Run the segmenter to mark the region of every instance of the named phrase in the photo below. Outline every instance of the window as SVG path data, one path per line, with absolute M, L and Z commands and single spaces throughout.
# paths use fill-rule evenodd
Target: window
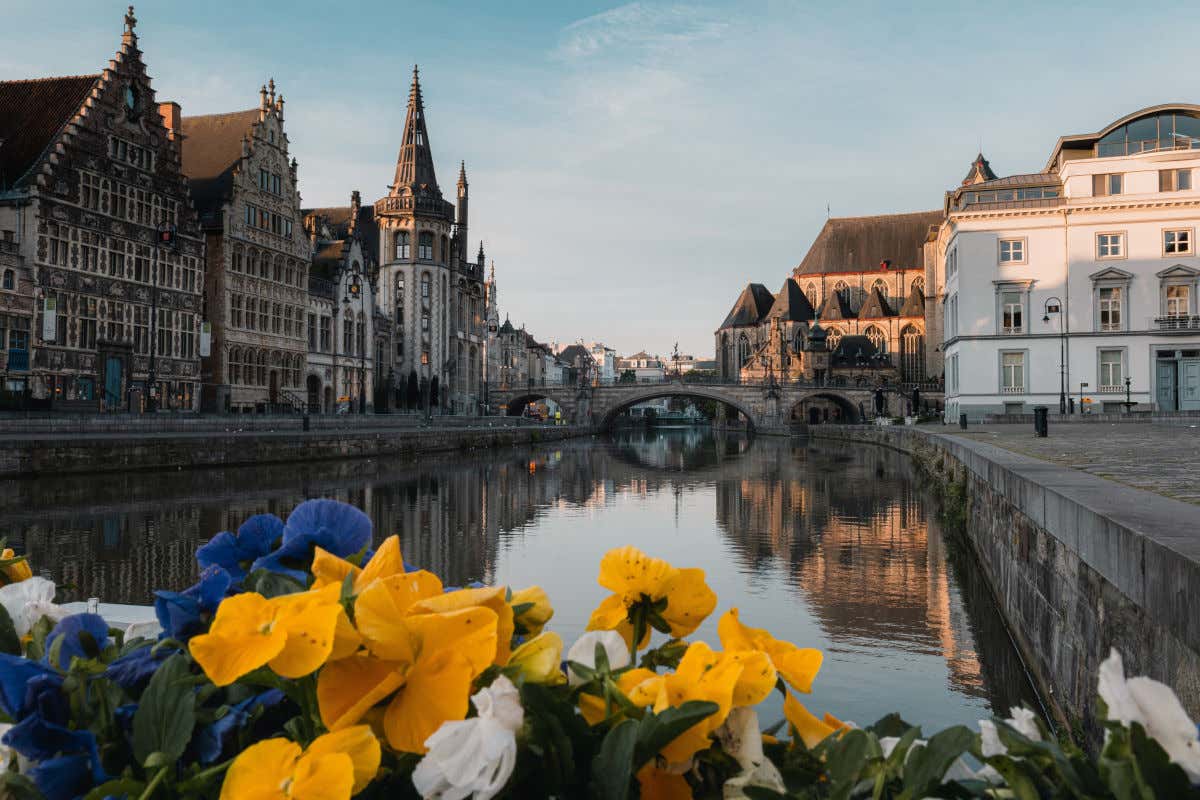
M 396 234 L 395 241 L 395 258 L 399 260 L 408 260 L 410 257 L 410 237 L 408 231 L 401 231 Z
M 1025 392 L 1024 377 L 1024 352 L 1002 352 L 1001 357 L 1001 392 L 1008 394 L 1021 393 Z
M 1189 315 L 1190 307 L 1190 287 L 1185 285 L 1168 285 L 1166 289 L 1166 316 L 1171 317 L 1184 317 Z
M 1117 331 L 1122 329 L 1121 312 L 1123 300 L 1121 288 L 1117 287 L 1099 288 L 1099 303 L 1100 331 Z
M 1099 351 L 1099 391 L 1114 391 L 1123 386 L 1123 352 L 1118 349 Z
M 888 297 L 887 283 L 881 278 L 875 280 L 872 285 L 872 291 L 878 291 L 882 298 L 886 301 Z
M 882 330 L 872 324 L 866 329 L 865 334 L 874 347 L 877 353 L 882 354 L 887 353 L 887 340 L 885 335 Z
M 421 365 L 428 365 L 430 362 L 430 354 L 428 350 L 423 350 L 421 354 Z
M 1122 193 L 1123 177 L 1121 173 L 1113 173 L 1111 174 L 1099 174 L 1093 175 L 1093 196 L 1099 196 L 1118 195 Z
M 918 277 L 911 283 L 911 293 L 914 295 L 918 295 L 924 298 L 925 281 L 923 277 Z
M 945 266 L 946 278 L 948 280 L 952 278 L 956 275 L 958 266 L 957 261 L 957 250 L 953 249 L 947 253 Z
M 848 304 L 850 299 L 848 285 L 844 280 L 840 280 L 835 283 L 834 292 L 841 297 L 842 301 Z
M 423 232 L 419 234 L 419 247 L 418 258 L 422 260 L 433 260 L 433 234 L 428 232 Z
M 815 283 L 809 282 L 805 291 L 806 296 L 811 306 L 815 309 L 817 305 L 817 292 Z
M 15 272 L 11 269 L 5 269 L 3 275 L 3 288 L 7 290 L 13 290 L 15 287 Z
M 307 318 L 308 349 L 315 352 L 317 349 L 317 315 L 309 313 Z
M 421 297 L 424 299 L 429 299 L 431 290 L 430 283 L 430 276 L 426 273 L 421 276 Z
M 1002 328 L 1002 332 L 1006 334 L 1019 334 L 1024 332 L 1023 325 L 1023 293 L 1014 291 L 1006 291 L 1001 293 Z
M 1191 169 L 1169 169 L 1159 171 L 1159 191 L 1165 192 L 1189 190 L 1192 188 L 1191 181 Z
M 999 242 L 999 257 L 1000 263 L 1025 263 L 1025 239 L 1001 239 Z
M 1096 249 L 1098 258 L 1118 258 L 1124 256 L 1123 245 L 1123 233 L 1101 233 L 1096 235 Z
M 1181 229 L 1179 230 L 1168 230 L 1163 232 L 1163 251 L 1165 255 L 1178 254 L 1189 254 L 1192 252 L 1191 239 L 1191 229 Z
M 265 191 L 270 191 L 270 173 L 265 169 L 260 168 L 259 175 L 259 188 Z
M 327 316 L 322 316 L 320 323 L 320 350 L 323 352 L 330 352 L 332 339 L 332 318 Z

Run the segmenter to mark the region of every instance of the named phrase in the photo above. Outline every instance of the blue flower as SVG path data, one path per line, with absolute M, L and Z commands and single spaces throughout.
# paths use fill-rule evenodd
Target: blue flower
M 31 768 L 28 774 L 42 794 L 48 800 L 74 800 L 83 796 L 97 783 L 87 756 L 82 754 L 72 754 L 46 760 Z
M 253 712 L 259 708 L 270 708 L 282 702 L 285 696 L 281 690 L 272 689 L 250 697 L 229 707 L 228 713 L 197 731 L 189 748 L 201 764 L 212 764 L 220 758 L 231 734 L 246 723 Z
M 110 663 L 103 675 L 130 693 L 139 694 L 145 687 L 154 673 L 165 659 L 180 651 L 176 649 L 164 647 L 156 649 L 148 644 L 122 656 Z
M 226 570 L 219 566 L 210 566 L 202 571 L 199 582 L 183 592 L 156 591 L 155 608 L 156 616 L 166 636 L 182 640 L 205 630 L 202 615 L 213 613 L 232 585 L 232 578 Z
M 68 669 L 74 657 L 82 659 L 97 658 L 109 642 L 108 625 L 98 614 L 83 613 L 68 616 L 59 621 L 47 637 L 45 643 L 47 660 L 57 645 L 59 649 L 57 666 L 61 669 Z
M 289 516 L 283 533 L 281 546 L 275 551 L 256 560 L 251 569 L 262 568 L 287 575 L 305 583 L 308 574 L 295 566 L 306 566 L 311 559 L 313 547 L 318 546 L 341 558 L 359 553 L 370 544 L 372 528 L 370 518 L 360 510 L 351 505 L 328 499 L 308 500 L 296 507 Z
M 99 763 L 97 743 L 93 733 L 86 730 L 73 730 L 47 721 L 37 715 L 29 715 L 6 732 L 2 738 L 3 743 L 27 758 L 36 761 L 45 761 L 61 754 L 82 754 L 90 760 L 97 776 L 103 776 Z
M 62 690 L 63 677 L 56 673 L 44 673 L 30 678 L 26 685 L 25 702 L 26 714 L 36 714 L 46 721 L 65 726 L 70 720 L 70 707 L 68 698 Z
M 219 533 L 196 551 L 196 559 L 201 567 L 219 566 L 228 571 L 235 582 L 240 582 L 247 573 L 242 563 L 249 563 L 270 553 L 276 541 L 280 539 L 284 529 L 283 521 L 271 514 L 261 514 L 248 518 L 238 529 L 236 534 L 227 531 Z
M 61 676 L 52 669 L 41 662 L 6 654 L 0 654 L 0 705 L 9 717 L 18 720 L 23 718 L 32 711 L 33 705 L 26 688 L 33 680 L 43 677 L 58 681 L 61 687 Z

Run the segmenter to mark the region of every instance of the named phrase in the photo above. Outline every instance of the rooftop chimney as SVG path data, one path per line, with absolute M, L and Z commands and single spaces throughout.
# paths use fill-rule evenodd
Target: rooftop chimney
M 167 131 L 169 139 L 175 143 L 177 153 L 181 155 L 182 143 L 181 108 L 178 102 L 171 101 L 158 104 L 158 111 L 163 124 Z

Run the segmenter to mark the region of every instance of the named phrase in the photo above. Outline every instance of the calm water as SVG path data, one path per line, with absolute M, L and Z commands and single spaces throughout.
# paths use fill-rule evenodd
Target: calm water
M 720 599 L 718 613 L 736 604 L 747 623 L 827 654 L 809 705 L 866 724 L 891 709 L 928 728 L 977 719 L 1021 701 L 1036 703 L 974 562 L 941 533 L 927 496 L 914 481 L 906 457 L 884 449 L 769 438 L 717 438 L 705 430 L 624 433 L 616 438 L 399 463 L 365 460 L 235 469 L 0 482 L 0 506 L 11 543 L 29 553 L 36 568 L 59 583 L 66 600 L 96 596 L 111 602 L 148 603 L 154 587 L 184 588 L 194 580 L 194 549 L 218 530 L 231 529 L 253 512 L 285 513 L 306 497 L 336 497 L 368 510 L 378 537 L 399 532 L 406 560 L 437 572 L 448 585 L 477 580 L 520 586 L 538 582 L 549 592 L 557 611 L 552 625 L 569 643 L 582 631 L 591 609 L 607 594 L 595 582 L 599 558 L 610 548 L 630 543 L 680 566 L 702 566 Z M 716 613 L 699 634 L 716 645 Z M 778 704 L 762 716 L 778 719 Z

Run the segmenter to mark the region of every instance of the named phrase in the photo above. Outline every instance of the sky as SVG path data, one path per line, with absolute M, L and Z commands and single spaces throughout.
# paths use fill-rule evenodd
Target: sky
M 158 99 L 180 101 L 185 115 L 254 108 L 259 86 L 272 76 L 286 100 L 286 124 L 305 206 L 345 205 L 353 188 L 369 202 L 385 195 L 394 170 L 413 63 L 420 64 L 430 138 L 441 188 L 452 200 L 458 163 L 465 159 L 469 178 L 472 252 L 481 238 L 496 270 L 501 312 L 545 342 L 602 341 L 622 353 L 680 351 L 712 358 L 714 333 L 747 281 L 761 282 L 776 292 L 828 217 L 940 209 L 944 191 L 959 183 L 980 146 L 998 175 L 1040 171 L 1059 135 L 1093 132 L 1131 111 L 1161 102 L 1200 102 L 1200 92 L 1187 59 L 1200 32 L 1200 4 L 1178 4 L 1163 18 L 1129 2 L 785 2 L 687 3 L 669 2 L 415 3 L 404 0 L 155 2 L 137 3 L 138 34 Z M 0 79 L 86 73 L 102 69 L 119 45 L 124 4 L 105 0 L 3 0 L 6 36 L 0 50 Z

